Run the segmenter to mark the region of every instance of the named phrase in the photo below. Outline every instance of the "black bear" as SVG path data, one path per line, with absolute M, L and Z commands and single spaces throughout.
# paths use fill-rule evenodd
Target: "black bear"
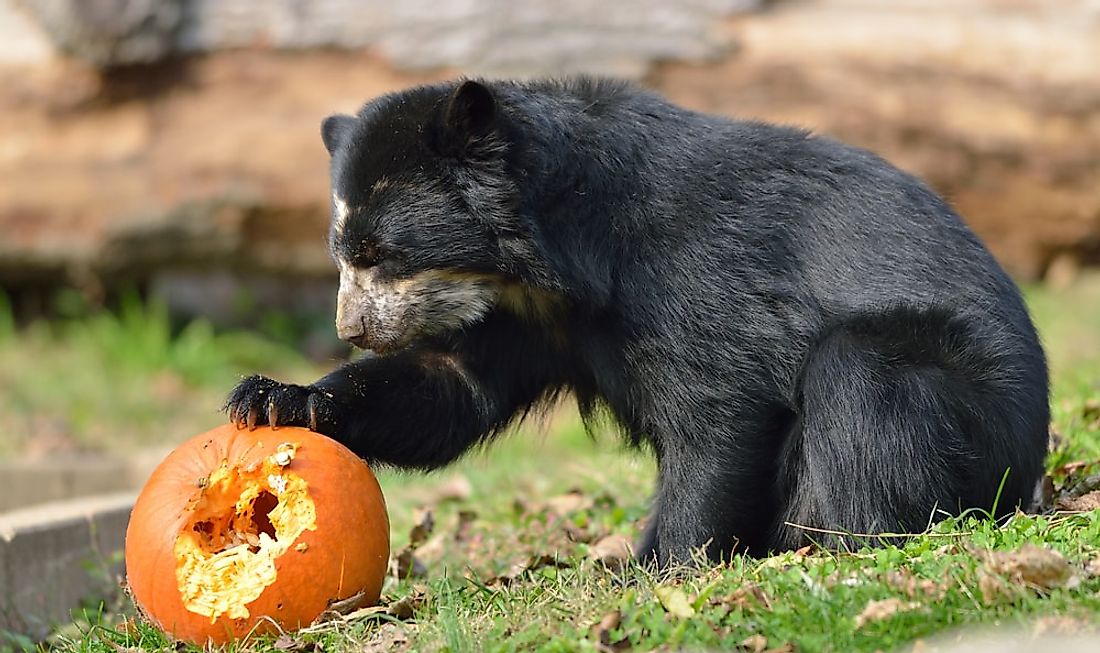
M 331 158 L 333 220 L 328 241 L 340 274 L 336 327 L 341 338 L 373 352 L 304 387 L 255 376 L 243 380 L 226 401 L 230 419 L 242 424 L 306 425 L 336 438 L 367 459 L 407 468 L 436 469 L 488 440 L 541 402 L 570 391 L 585 415 L 606 407 L 633 443 L 649 447 L 658 460 L 659 482 L 639 555 L 663 565 L 686 560 L 700 548 L 715 560 L 734 552 L 760 555 L 801 545 L 824 530 L 853 534 L 925 530 L 931 518 L 973 507 L 1004 514 L 1030 502 L 1049 440 L 1046 360 L 1017 288 L 950 207 L 918 180 L 867 152 L 801 130 L 693 113 L 624 82 L 582 78 L 563 81 L 464 81 L 419 87 L 372 100 L 356 116 L 329 116 L 320 130 Z

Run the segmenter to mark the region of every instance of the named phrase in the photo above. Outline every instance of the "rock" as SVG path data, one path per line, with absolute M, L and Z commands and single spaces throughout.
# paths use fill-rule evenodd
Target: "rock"
M 705 110 L 800 125 L 873 150 L 927 180 L 957 207 L 1009 271 L 1021 279 L 1039 279 L 1056 260 L 1052 281 L 1066 277 L 1063 253 L 1077 265 L 1097 265 L 1100 255 L 1100 123 L 1093 118 L 1100 109 L 1100 78 L 1094 73 L 1100 57 L 1100 11 L 1087 0 L 1046 3 L 1041 0 L 901 3 L 891 0 L 818 0 L 799 3 L 777 3 L 773 10 L 730 21 L 729 28 L 740 47 L 736 54 L 712 64 L 669 63 L 658 66 L 646 80 L 682 103 Z
M 318 134 L 320 120 L 332 111 L 354 111 L 366 98 L 409 85 L 437 79 L 444 74 L 399 74 L 372 55 L 318 51 L 280 59 L 261 52 L 231 52 L 207 58 L 141 68 L 99 77 L 96 85 L 87 86 L 83 68 L 58 69 L 36 86 L 27 81 L 27 67 L 0 68 L 0 178 L 0 283 L 11 286 L 71 283 L 94 277 L 106 284 L 144 282 L 165 271 L 224 269 L 313 278 L 334 276 L 325 246 L 329 212 L 327 157 Z M 70 76 L 94 91 L 92 98 L 72 103 L 53 94 Z M 8 89 L 19 89 L 19 96 L 8 97 Z
M 1100 263 L 1100 124 L 1100 79 L 1092 71 L 1100 56 L 1100 13 L 1085 0 L 1050 4 L 1039 0 L 900 3 L 889 0 L 824 0 L 768 3 L 768 11 L 743 12 L 763 4 L 749 0 L 708 0 L 647 12 L 603 12 L 600 22 L 585 22 L 588 3 L 565 2 L 553 26 L 532 30 L 547 17 L 541 6 L 497 0 L 474 0 L 440 11 L 437 3 L 361 3 L 314 0 L 297 15 L 283 3 L 255 3 L 236 18 L 225 3 L 51 0 L 41 3 L 0 0 L 0 29 L 24 13 L 39 18 L 56 40 L 82 26 L 120 44 L 169 33 L 176 40 L 169 60 L 102 71 L 70 61 L 33 62 L 25 44 L 0 41 L 0 61 L 25 61 L 0 68 L 0 283 L 10 292 L 75 284 L 93 298 L 105 288 L 222 273 L 331 281 L 334 273 L 324 245 L 329 212 L 327 158 L 317 133 L 321 118 L 336 111 L 353 112 L 367 99 L 389 91 L 474 70 L 541 73 L 590 60 L 598 69 L 635 75 L 682 105 L 712 112 L 798 124 L 869 148 L 926 179 L 953 202 L 1006 267 L 1019 278 L 1065 283 L 1081 268 Z M 81 31 L 69 49 L 87 48 L 89 62 L 155 59 L 162 44 L 100 49 Z M 500 16 L 489 31 L 477 31 L 486 11 Z M 372 51 L 307 49 L 326 44 L 352 48 L 371 44 Z M 298 50 L 225 49 L 259 43 Z M 412 71 L 447 62 L 462 68 Z
M 176 32 L 181 24 L 185 0 L 21 0 L 20 4 L 35 17 L 59 51 L 100 67 L 156 62 L 168 54 L 175 48 Z

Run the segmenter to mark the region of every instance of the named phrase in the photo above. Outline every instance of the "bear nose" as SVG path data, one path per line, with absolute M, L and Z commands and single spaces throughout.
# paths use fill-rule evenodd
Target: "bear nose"
M 366 332 L 365 320 L 362 317 L 358 320 L 338 320 L 336 324 L 337 335 L 342 340 L 350 342 L 357 338 L 363 337 Z
M 348 306 L 348 299 L 344 292 L 339 292 L 335 318 L 335 324 L 338 337 L 342 340 L 350 342 L 352 339 L 363 336 L 367 330 L 364 316 L 361 311 Z

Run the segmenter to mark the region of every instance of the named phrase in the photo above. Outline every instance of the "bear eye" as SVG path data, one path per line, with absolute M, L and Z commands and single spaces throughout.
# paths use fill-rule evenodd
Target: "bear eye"
M 354 261 L 357 267 L 364 268 L 369 268 L 378 265 L 384 257 L 382 251 L 376 244 L 370 243 L 365 243 L 358 251 Z

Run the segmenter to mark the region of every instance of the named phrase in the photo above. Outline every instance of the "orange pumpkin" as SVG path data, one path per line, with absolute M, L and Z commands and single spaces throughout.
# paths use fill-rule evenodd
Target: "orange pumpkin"
M 351 600 L 356 606 L 377 603 L 387 566 L 389 550 L 389 524 L 381 489 L 366 463 L 336 441 L 304 429 L 259 427 L 249 432 L 227 424 L 184 442 L 157 467 L 136 501 L 126 534 L 125 554 L 128 582 L 133 597 L 146 616 L 167 633 L 196 644 L 224 643 L 254 632 L 299 628 L 312 622 L 335 601 Z

